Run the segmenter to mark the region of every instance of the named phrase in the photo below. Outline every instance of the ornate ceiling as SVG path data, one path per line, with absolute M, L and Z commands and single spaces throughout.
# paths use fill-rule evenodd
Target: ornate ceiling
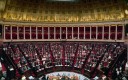
M 118 21 L 126 19 L 128 19 L 128 8 L 127 4 L 125 0 L 84 0 L 76 2 L 72 2 L 62 1 L 63 2 L 57 1 L 39 0 L 0 0 L 0 19 L 4 21 L 19 21 L 36 22 L 89 22 L 106 21 Z

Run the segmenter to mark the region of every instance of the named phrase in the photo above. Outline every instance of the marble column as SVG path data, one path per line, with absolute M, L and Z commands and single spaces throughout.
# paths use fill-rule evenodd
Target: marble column
M 79 30 L 79 25 L 78 28 L 78 40 L 79 38 L 79 33 L 80 35 Z
M 41 25 L 42 29 L 42 39 L 44 39 L 44 27 L 42 26 Z
M 24 36 L 24 40 L 25 38 L 25 26 L 22 28 L 24 29 L 23 31 L 24 35 L 23 33 Z
M 4 34 L 4 39 L 6 39 L 5 37 L 6 31 L 5 33 L 6 29 L 5 31 L 6 27 L 5 25 L 4 28 L 4 32 L 3 30 Z
M 84 40 L 86 37 L 85 36 L 86 32 L 85 29 L 85 25 L 84 28 Z
M 97 40 L 98 32 L 98 26 L 96 26 L 96 38 Z
M 111 32 L 111 26 L 109 24 L 109 38 L 110 40 Z
M 38 34 L 37 25 L 36 28 L 36 39 L 38 39 Z
M 66 40 L 67 38 L 67 25 L 66 27 Z
M 48 25 L 48 39 L 50 39 L 50 27 Z
M 11 30 L 10 28 L 11 32 L 10 31 L 11 34 L 11 41 L 12 39 L 12 25 L 10 26 Z
M 54 25 L 53 29 L 54 27 L 54 39 L 56 39 L 56 29 Z
M 17 26 L 17 39 L 19 39 L 19 26 Z
M 92 39 L 91 34 L 92 36 L 92 27 L 90 25 L 90 39 Z
M 60 39 L 63 39 L 61 38 L 62 34 L 62 27 L 60 27 Z
M 116 24 L 115 36 L 115 40 L 117 40 L 117 26 Z
M 124 33 L 125 35 L 125 27 L 126 26 L 122 25 L 123 28 L 122 31 L 123 29 L 122 34 L 122 39 L 123 41 L 125 37 Z
M 73 34 L 74 30 L 73 32 L 73 26 L 72 28 L 72 39 L 74 39 L 74 34 L 73 36 L 74 32 Z
M 102 38 L 104 41 L 104 28 L 105 26 L 103 24 L 102 29 Z
M 32 28 L 31 30 L 32 27 L 30 25 L 30 39 L 32 39 Z

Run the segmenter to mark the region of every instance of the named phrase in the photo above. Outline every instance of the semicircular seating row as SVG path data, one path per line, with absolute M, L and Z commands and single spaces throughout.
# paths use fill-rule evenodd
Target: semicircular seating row
M 79 69 L 83 69 L 85 71 L 91 72 L 95 70 L 96 67 L 96 69 L 100 69 L 103 67 L 107 67 L 109 68 L 112 63 L 122 52 L 125 48 L 124 44 L 122 43 L 107 43 L 87 42 L 25 42 L 21 43 L 11 43 L 10 45 L 6 45 L 3 47 L 7 47 L 7 49 L 6 54 L 13 59 L 14 63 L 21 72 L 22 73 L 23 73 L 31 69 L 35 72 L 37 73 L 45 70 L 46 69 L 52 68 L 60 66 L 61 68 L 62 66 L 69 67 L 74 67 Z

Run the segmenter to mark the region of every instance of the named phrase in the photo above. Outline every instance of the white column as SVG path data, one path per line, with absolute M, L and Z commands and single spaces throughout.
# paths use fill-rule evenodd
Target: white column
M 54 25 L 54 39 L 56 39 L 56 29 Z
M 23 29 L 24 29 L 24 33 L 23 31 L 24 35 L 24 40 L 25 38 L 25 25 Z
M 60 26 L 60 39 L 63 39 L 61 38 L 62 34 L 61 35 L 62 31 L 61 29 L 62 29 Z
M 90 39 L 92 39 L 91 34 L 92 36 L 92 30 L 91 32 L 92 28 L 90 25 Z
M 48 25 L 48 39 L 50 39 L 50 34 L 49 36 L 50 32 L 49 30 L 50 30 Z
M 17 26 L 17 39 L 19 39 L 19 26 Z
M 111 26 L 109 24 L 109 38 L 110 40 L 111 32 Z
M 79 38 L 79 25 L 78 27 L 78 40 Z
M 40 26 L 42 27 L 42 39 L 44 39 L 44 27 Z
M 10 31 L 11 30 L 10 34 L 11 32 L 11 41 L 12 39 L 12 25 L 9 27 L 11 27 Z
M 1 34 L 3 40 L 4 38 L 4 26 L 2 24 L 2 33 Z
M 32 28 L 30 25 L 30 39 L 32 39 L 32 35 L 31 30 L 32 32 L 31 28 Z
M 122 25 L 123 28 L 122 31 L 123 29 L 122 34 L 122 40 L 124 40 L 125 34 L 124 36 L 125 32 L 125 27 L 126 26 Z
M 98 26 L 96 26 L 96 38 L 97 40 L 98 32 Z
M 74 35 L 73 30 L 73 26 L 72 28 L 72 39 L 74 39 L 73 33 Z
M 102 39 L 104 39 L 104 25 L 102 28 Z
M 36 39 L 38 39 L 38 35 L 37 26 L 36 27 Z
M 84 40 L 86 37 L 85 36 L 86 32 L 85 29 L 85 25 L 84 28 Z
M 67 25 L 66 27 L 66 40 L 67 38 Z
M 5 35 L 6 31 L 5 33 L 6 26 L 4 24 L 4 38 L 5 40 Z
M 117 26 L 116 24 L 115 36 L 115 40 L 117 40 Z

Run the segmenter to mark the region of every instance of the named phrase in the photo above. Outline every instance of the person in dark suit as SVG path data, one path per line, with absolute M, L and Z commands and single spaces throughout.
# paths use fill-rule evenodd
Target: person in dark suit
M 7 77 L 8 79 L 12 79 L 15 78 L 15 71 L 13 67 L 12 66 L 11 64 L 9 67 L 8 65 L 7 73 Z

